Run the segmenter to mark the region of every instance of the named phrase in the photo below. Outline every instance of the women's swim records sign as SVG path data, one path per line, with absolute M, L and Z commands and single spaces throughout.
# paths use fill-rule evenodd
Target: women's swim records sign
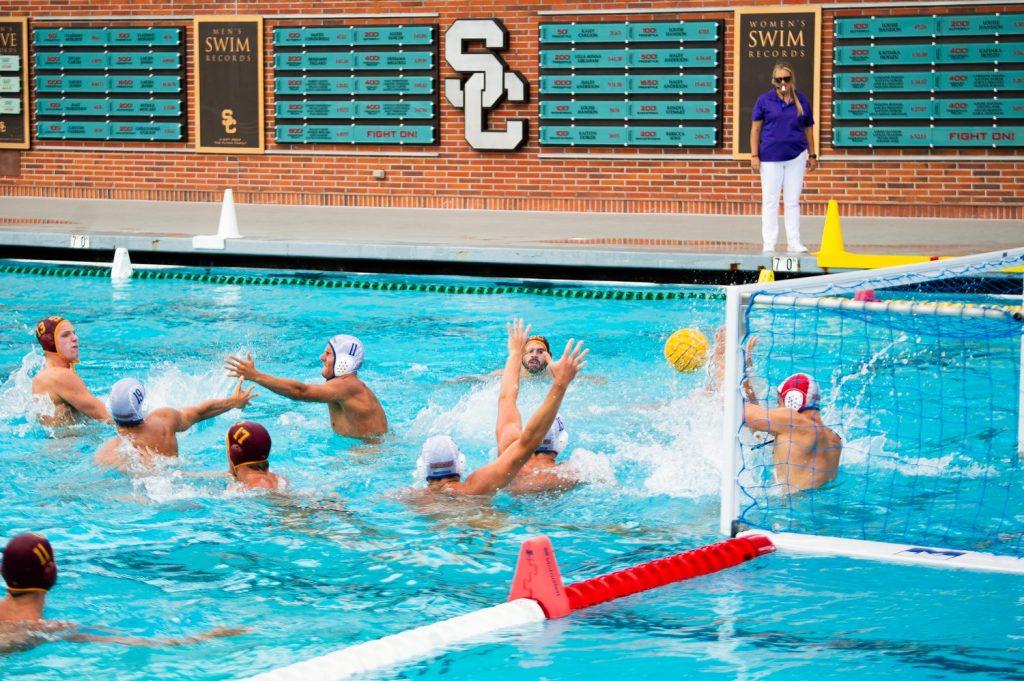
M 742 8 L 735 11 L 734 68 L 732 109 L 734 118 L 733 135 L 733 158 L 749 158 L 751 154 L 749 139 L 752 125 L 751 117 L 754 104 L 759 96 L 770 89 L 773 65 L 780 62 L 788 63 L 793 69 L 798 91 L 803 93 L 812 104 L 815 120 L 820 122 L 820 57 L 821 9 L 817 6 L 776 8 Z M 821 127 L 816 125 L 815 132 Z
M 194 18 L 197 124 L 196 149 L 203 152 L 236 154 L 247 153 L 262 153 L 264 148 L 263 71 L 263 22 L 260 16 L 212 16 Z
M 29 149 L 29 129 L 27 83 L 27 18 L 1 17 L 0 22 L 0 149 Z

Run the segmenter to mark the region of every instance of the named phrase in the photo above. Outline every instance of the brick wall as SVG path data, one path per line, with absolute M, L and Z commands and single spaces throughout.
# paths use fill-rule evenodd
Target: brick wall
M 265 16 L 266 155 L 232 155 L 195 153 L 191 21 L 179 19 L 144 24 L 187 25 L 188 142 L 136 145 L 108 142 L 33 142 L 34 148 L 21 154 L 19 177 L 0 177 L 0 192 L 10 195 L 198 201 L 218 201 L 224 188 L 233 187 L 237 201 L 254 203 L 529 210 L 758 214 L 760 183 L 745 161 L 732 160 L 732 110 L 730 98 L 733 40 L 731 12 L 715 11 L 726 3 L 696 0 L 641 2 L 513 2 L 490 0 L 306 2 L 150 2 L 59 0 L 8 0 L 3 10 L 11 16 L 30 16 L 30 28 L 67 23 L 42 21 L 44 17 L 183 16 L 233 13 Z M 463 141 L 463 116 L 441 97 L 441 145 L 418 149 L 437 156 L 390 157 L 397 147 L 358 146 L 366 155 L 281 154 L 273 141 L 274 114 L 272 29 L 277 25 L 339 24 L 338 20 L 276 20 L 274 14 L 357 14 L 439 12 L 438 18 L 407 20 L 411 23 L 438 23 L 442 35 L 440 79 L 455 75 L 443 61 L 443 32 L 457 18 L 500 18 L 508 30 L 512 47 L 502 56 L 531 83 L 531 102 L 521 105 L 506 104 L 490 120 L 499 129 L 506 118 L 528 118 L 531 140 L 516 153 L 477 153 Z M 541 21 L 602 20 L 592 16 L 540 17 L 541 10 L 635 9 L 637 13 L 606 18 L 610 20 L 722 19 L 726 20 L 723 143 L 707 160 L 669 158 L 675 150 L 594 149 L 583 158 L 565 157 L 563 149 L 540 148 L 537 142 L 538 26 Z M 893 159 L 900 151 L 879 151 L 887 160 L 844 160 L 844 156 L 872 154 L 870 150 L 832 150 L 830 145 L 832 23 L 837 16 L 1024 11 L 1024 4 L 974 6 L 966 0 L 961 7 L 849 8 L 823 11 L 820 139 L 826 162 L 805 181 L 805 213 L 820 214 L 829 198 L 841 200 L 844 215 L 1001 218 L 1024 219 L 1024 150 L 999 150 L 1014 160 L 989 161 L 986 149 L 913 150 L 928 160 Z M 711 11 L 682 14 L 644 14 L 650 8 L 710 7 Z M 351 19 L 352 24 L 397 23 L 391 20 Z M 792 4 L 777 1 L 745 2 L 742 6 Z M 373 179 L 373 170 L 386 170 L 386 180 Z

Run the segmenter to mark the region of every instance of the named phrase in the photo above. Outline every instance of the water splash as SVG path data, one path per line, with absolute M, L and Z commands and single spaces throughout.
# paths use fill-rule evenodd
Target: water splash
M 32 395 L 32 378 L 43 368 L 45 361 L 42 351 L 35 347 L 23 357 L 19 368 L 14 371 L 0 387 L 0 423 L 4 429 L 22 437 L 38 426 L 38 417 L 54 415 L 55 406 L 47 395 Z
M 621 404 L 613 408 L 606 402 L 594 402 L 582 406 L 574 402 L 563 406 L 571 436 L 572 455 L 562 458 L 588 484 L 602 486 L 619 486 L 626 494 L 644 497 L 666 495 L 671 497 L 696 498 L 718 494 L 721 404 L 701 389 L 682 397 L 652 405 Z M 474 450 L 484 449 L 493 455 L 495 449 L 494 434 L 500 385 L 495 381 L 473 387 L 450 407 L 433 402 L 418 412 L 407 434 L 409 442 L 418 443 L 434 434 L 450 434 L 472 460 Z M 547 389 L 546 383 L 535 385 L 526 383 L 521 387 L 520 410 L 526 420 L 540 403 Z M 610 423 L 615 429 L 605 433 Z
M 190 374 L 171 362 L 162 362 L 154 367 L 150 374 L 142 380 L 146 388 L 146 408 L 150 410 L 165 406 L 179 408 L 193 405 L 205 400 L 226 396 L 230 393 L 236 380 L 226 376 L 222 368 L 216 364 L 212 364 L 206 369 L 197 374 Z
M 497 418 L 497 402 L 500 385 L 495 381 L 474 386 L 450 408 L 433 401 L 418 412 L 408 430 L 405 438 L 411 442 L 418 443 L 433 435 L 440 434 L 449 435 L 456 440 L 467 454 L 470 448 L 495 448 L 494 431 Z M 527 409 L 528 405 L 520 408 Z

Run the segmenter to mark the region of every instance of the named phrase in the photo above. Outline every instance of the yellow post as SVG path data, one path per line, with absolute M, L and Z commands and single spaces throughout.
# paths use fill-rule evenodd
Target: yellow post
M 770 283 L 775 281 L 775 274 L 773 270 L 765 268 L 762 268 L 759 272 L 758 284 L 766 283 Z
M 838 204 L 836 200 L 829 200 L 821 241 L 820 249 L 817 255 L 821 255 L 832 256 L 842 254 L 846 252 L 843 239 L 839 213 Z

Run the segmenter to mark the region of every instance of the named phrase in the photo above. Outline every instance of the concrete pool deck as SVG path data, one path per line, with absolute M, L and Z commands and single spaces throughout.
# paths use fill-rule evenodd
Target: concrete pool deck
M 68 260 L 68 249 L 81 249 L 81 260 L 108 259 L 115 246 L 127 247 L 137 262 L 226 262 L 272 260 L 278 268 L 284 260 L 356 262 L 368 265 L 389 263 L 390 271 L 400 270 L 402 263 L 434 263 L 439 274 L 450 266 L 489 265 L 511 272 L 518 266 L 593 270 L 594 278 L 613 278 L 616 271 L 679 271 L 754 271 L 771 263 L 760 251 L 760 222 L 757 216 L 517 212 L 390 208 L 363 208 L 237 204 L 238 227 L 244 238 L 228 240 L 224 250 L 194 249 L 193 236 L 216 233 L 221 203 L 200 203 L 0 197 L 0 251 L 3 257 L 43 257 L 47 252 Z M 842 220 L 846 246 L 849 251 L 929 255 L 962 255 L 1024 245 L 1024 221 L 1004 220 L 880 218 L 846 218 Z M 825 218 L 813 215 L 802 220 L 803 240 L 813 251 L 819 241 Z M 801 272 L 821 273 L 813 256 L 800 257 Z

